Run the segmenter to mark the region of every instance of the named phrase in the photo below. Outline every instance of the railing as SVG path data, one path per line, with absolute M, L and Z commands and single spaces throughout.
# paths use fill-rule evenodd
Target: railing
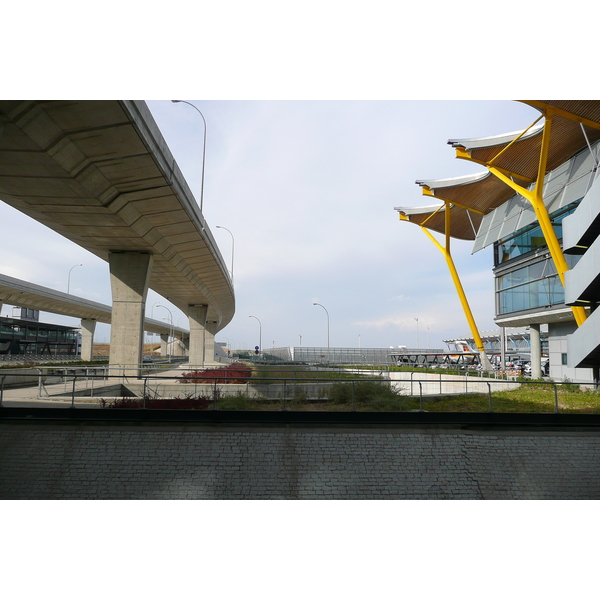
M 182 376 L 147 375 L 134 379 L 123 378 L 121 373 L 112 373 L 108 366 L 95 367 L 38 368 L 38 374 L 29 374 L 15 387 L 11 387 L 14 373 L 0 373 L 0 407 L 35 401 L 43 406 L 99 409 L 104 408 L 187 408 L 200 410 L 355 411 L 400 412 L 404 411 L 471 412 L 600 412 L 600 394 L 588 385 L 569 382 L 538 381 L 520 382 L 464 376 L 438 376 L 420 377 L 415 373 L 406 373 L 407 379 L 389 379 L 387 374 L 356 377 L 346 373 L 328 373 L 328 377 L 307 373 L 302 377 L 250 377 L 243 381 L 238 377 L 227 383 L 227 375 L 203 381 L 198 379 L 182 384 Z

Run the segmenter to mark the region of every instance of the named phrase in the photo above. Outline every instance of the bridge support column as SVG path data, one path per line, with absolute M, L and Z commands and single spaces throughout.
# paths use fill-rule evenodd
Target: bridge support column
M 153 254 L 137 252 L 110 252 L 109 259 L 112 299 L 111 335 L 109 364 L 114 365 L 120 365 L 123 369 L 123 374 L 136 377 L 140 374 L 137 365 L 141 364 L 143 343 L 145 305 L 149 280 L 153 262 Z
M 167 357 L 169 354 L 169 345 L 168 347 L 169 336 L 166 334 L 160 334 L 161 344 L 161 357 Z
M 203 367 L 205 363 L 205 344 L 204 340 L 205 336 L 206 319 L 208 310 L 208 305 L 189 305 L 188 309 L 189 327 L 190 331 L 189 338 L 189 365 L 194 366 Z
M 180 354 L 177 355 L 180 356 L 189 356 L 189 337 L 187 334 L 183 334 L 185 335 L 182 335 L 181 339 L 177 339 L 176 341 L 180 349 Z
M 174 338 L 173 341 L 173 356 L 180 357 L 182 357 L 186 355 L 186 347 L 182 338 Z
M 539 379 L 542 377 L 541 362 L 541 349 L 540 324 L 530 324 L 530 340 L 531 362 L 531 377 L 534 379 Z
M 94 319 L 83 318 L 81 321 L 82 347 L 81 348 L 81 359 L 85 361 L 91 361 L 93 357 L 93 340 L 96 324 L 96 320 Z
M 205 364 L 211 364 L 215 363 L 215 338 L 217 325 L 217 321 L 207 321 L 205 328 L 204 344 Z

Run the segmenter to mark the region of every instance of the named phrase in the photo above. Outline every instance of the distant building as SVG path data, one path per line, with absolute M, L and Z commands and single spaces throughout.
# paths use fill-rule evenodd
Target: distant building
M 490 331 L 482 331 L 480 335 L 486 352 L 494 364 L 498 364 L 504 345 L 504 353 L 507 360 L 514 360 L 531 361 L 531 348 L 530 331 L 528 327 L 514 328 L 508 327 Z M 444 340 L 450 351 L 457 351 L 462 341 L 467 343 L 469 351 L 477 351 L 472 336 L 464 336 L 459 338 Z M 548 360 L 549 350 L 547 326 L 543 326 L 540 334 L 541 350 L 541 356 L 544 362 Z
M 264 359 L 285 362 L 307 363 L 312 364 L 381 365 L 396 364 L 396 360 L 391 357 L 399 353 L 425 354 L 430 353 L 443 353 L 443 349 L 409 349 L 403 346 L 380 348 L 357 348 L 292 346 L 268 349 L 263 352 Z
M 77 355 L 80 351 L 80 340 L 81 336 L 78 328 L 39 322 L 39 311 L 21 308 L 19 318 L 0 317 L 0 355 L 28 355 L 56 357 Z

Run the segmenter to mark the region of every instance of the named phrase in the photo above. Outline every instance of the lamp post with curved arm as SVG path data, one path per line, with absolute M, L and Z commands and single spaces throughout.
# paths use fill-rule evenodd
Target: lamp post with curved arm
M 257 317 L 250 315 L 249 318 L 255 318 L 259 323 L 259 352 L 262 353 L 262 326 L 261 322 Z
M 321 304 L 314 302 L 313 301 L 313 305 L 317 305 L 322 307 L 325 311 L 327 315 L 327 346 L 328 348 L 327 359 L 329 363 L 330 357 L 330 319 L 329 314 L 326 308 Z
M 70 292 L 70 283 L 71 273 L 74 268 L 83 266 L 81 265 L 83 264 L 76 264 L 78 265 L 74 265 L 69 271 L 68 275 L 68 279 L 67 294 L 71 293 Z
M 234 247 L 235 249 L 234 241 L 234 237 L 231 231 L 228 229 L 224 227 L 220 226 L 215 226 L 216 228 L 220 228 L 225 230 L 231 235 L 232 241 L 232 247 L 231 268 L 231 274 L 232 284 L 233 286 L 234 277 L 233 273 L 234 263 Z
M 200 205 L 200 211 L 203 212 L 203 196 L 204 180 L 205 160 L 206 138 L 206 134 L 207 130 L 206 123 L 204 116 L 200 110 L 193 104 L 187 101 L 181 100 L 172 100 L 173 103 L 184 103 L 189 105 L 193 107 L 199 113 L 202 118 L 204 125 L 203 149 L 202 164 L 201 186 Z

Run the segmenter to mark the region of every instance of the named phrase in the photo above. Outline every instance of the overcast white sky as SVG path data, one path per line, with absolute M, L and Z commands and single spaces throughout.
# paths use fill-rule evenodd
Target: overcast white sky
M 448 138 L 486 136 L 525 128 L 536 116 L 534 109 L 514 101 L 206 101 L 185 98 L 202 110 L 207 123 L 204 213 L 228 267 L 232 258 L 232 236 L 215 225 L 229 228 L 235 239 L 234 272 L 237 311 L 233 320 L 216 338 L 246 349 L 259 344 L 259 326 L 253 315 L 261 320 L 263 347 L 298 345 L 327 346 L 327 315 L 314 301 L 326 307 L 330 315 L 330 346 L 388 347 L 394 345 L 442 347 L 442 340 L 467 335 L 469 330 L 443 258 L 418 227 L 399 221 L 395 206 L 431 204 L 414 181 L 423 178 L 443 178 L 482 171 L 478 166 L 454 158 L 454 150 L 446 144 Z M 71 272 L 70 292 L 110 305 L 108 264 L 6 205 L 0 203 L 0 219 L 4 241 L 0 264 L 3 273 L 66 292 L 70 267 L 83 263 Z M 147 104 L 199 203 L 200 197 L 203 123 L 193 107 L 154 99 Z M 471 256 L 471 242 L 453 242 L 453 255 L 480 330 L 494 329 L 492 259 L 489 249 Z M 153 292 L 148 293 L 147 312 L 160 320 L 169 313 L 154 304 L 165 303 L 172 311 L 175 324 L 185 325 L 185 315 Z M 98 325 L 97 341 L 109 341 L 108 326 Z M 77 320 L 43 316 L 51 320 L 76 324 Z

